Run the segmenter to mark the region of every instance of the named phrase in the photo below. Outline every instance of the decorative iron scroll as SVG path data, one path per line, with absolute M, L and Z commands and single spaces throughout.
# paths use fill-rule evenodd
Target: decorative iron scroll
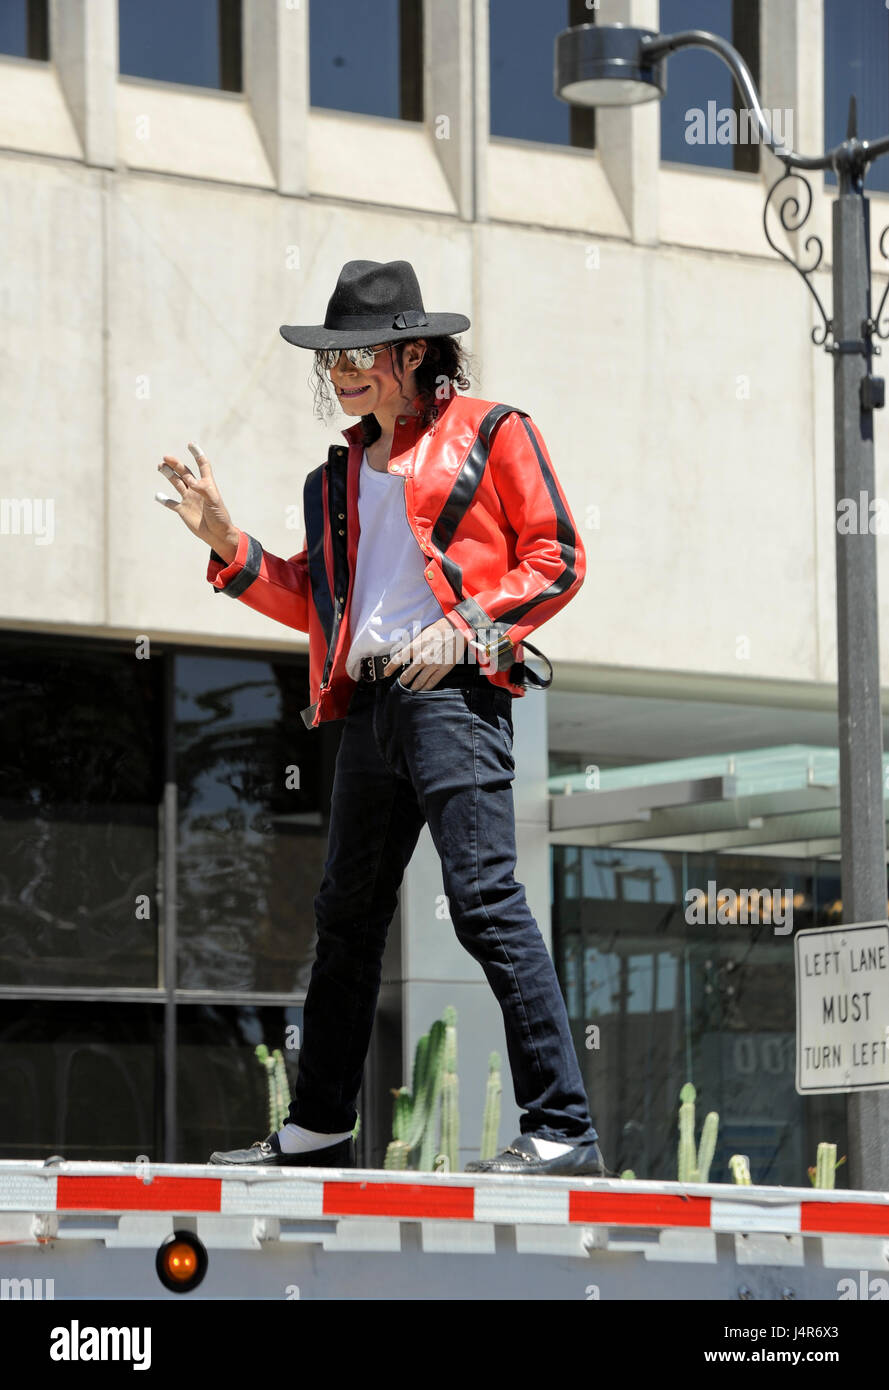
M 885 331 L 881 330 L 880 324 L 889 291 L 889 282 L 886 283 L 876 314 L 871 317 L 869 326 L 872 332 L 882 339 L 889 338 L 889 324 Z M 889 229 L 888 225 L 881 234 L 879 242 L 880 252 L 884 259 L 889 260 L 889 253 L 886 249 L 884 243 Z
M 769 208 L 774 198 L 780 221 L 784 230 L 791 233 L 800 230 L 808 219 L 812 206 L 812 189 L 807 179 L 795 169 L 787 168 L 769 190 L 763 210 L 763 228 L 766 239 L 773 250 L 797 271 L 806 284 L 817 306 L 823 321 L 823 326 L 817 325 L 812 329 L 811 336 L 816 346 L 826 346 L 828 337 L 833 333 L 833 320 L 829 318 L 811 279 L 822 263 L 824 251 L 823 243 L 817 235 L 811 234 L 805 239 L 805 253 L 815 256 L 810 266 L 801 265 L 776 244 L 769 232 L 767 217 Z M 788 192 L 778 206 L 778 190 L 787 180 L 798 180 L 805 188 L 805 210 L 802 211 L 800 200 L 795 194 Z

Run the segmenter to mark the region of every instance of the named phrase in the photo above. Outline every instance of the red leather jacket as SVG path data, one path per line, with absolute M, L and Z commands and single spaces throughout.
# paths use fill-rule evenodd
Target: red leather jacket
M 577 593 L 585 576 L 585 552 L 539 431 L 525 411 L 456 393 L 438 404 L 438 417 L 428 425 L 417 415 L 397 419 L 387 471 L 404 475 L 406 516 L 419 545 L 428 558 L 426 578 L 445 615 L 472 644 L 488 680 L 522 697 L 530 674 L 532 684 L 544 684 L 524 666 L 522 640 L 562 608 Z M 359 538 L 358 481 L 364 446 L 359 422 L 342 431 L 349 447 L 331 446 L 327 461 L 307 476 L 304 491 L 305 547 L 288 560 L 267 553 L 255 538 L 241 530 L 236 556 L 228 565 L 212 551 L 206 577 L 217 590 L 284 624 L 309 634 L 311 705 L 301 713 L 307 728 L 345 716 L 356 683 L 344 669 L 350 643 L 349 617 Z

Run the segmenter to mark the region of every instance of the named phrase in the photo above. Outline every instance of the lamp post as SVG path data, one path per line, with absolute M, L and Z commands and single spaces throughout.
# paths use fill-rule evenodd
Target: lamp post
M 884 381 L 872 374 L 872 358 L 881 351 L 873 338 L 889 336 L 880 325 L 889 285 L 874 317 L 871 312 L 869 204 L 862 188 L 869 163 L 889 150 L 889 135 L 874 141 L 858 139 L 855 98 L 851 99 L 846 140 L 818 157 L 802 156 L 774 138 L 749 70 L 740 53 L 723 38 L 695 29 L 667 35 L 628 26 L 582 24 L 559 33 L 555 47 L 555 93 L 561 100 L 584 105 L 632 105 L 664 97 L 669 55 L 694 46 L 712 51 L 729 67 L 766 144 L 785 168 L 768 193 L 763 210 L 763 231 L 770 246 L 801 274 L 818 308 L 822 321 L 812 331 L 813 342 L 834 356 L 835 489 L 838 512 L 845 499 L 868 504 L 855 529 L 836 533 L 839 740 L 843 918 L 848 923 L 887 919 L 886 845 L 883 791 L 876 538 L 870 526 L 869 505 L 875 494 L 873 410 L 884 406 Z M 811 279 L 821 263 L 824 248 L 818 237 L 809 235 L 804 245 L 812 263 L 806 266 L 788 256 L 770 237 L 766 213 L 788 180 L 778 212 L 785 231 L 799 232 L 811 212 L 813 190 L 801 171 L 829 169 L 836 172 L 839 190 L 832 207 L 833 316 L 827 315 Z M 851 1183 L 857 1188 L 889 1191 L 889 1091 L 850 1092 L 847 1099 Z M 802 185 L 803 198 L 788 190 Z M 883 249 L 888 226 L 879 239 Z

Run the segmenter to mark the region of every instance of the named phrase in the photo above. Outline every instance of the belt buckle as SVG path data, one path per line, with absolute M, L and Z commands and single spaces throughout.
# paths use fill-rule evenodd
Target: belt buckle
M 366 664 L 365 669 L 365 679 L 372 682 L 376 681 L 376 672 L 373 657 L 367 657 L 363 659 Z

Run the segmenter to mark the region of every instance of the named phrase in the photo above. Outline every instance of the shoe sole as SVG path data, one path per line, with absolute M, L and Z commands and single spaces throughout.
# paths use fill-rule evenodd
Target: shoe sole
M 471 1173 L 477 1173 L 483 1176 L 487 1174 L 506 1175 L 518 1177 L 548 1176 L 555 1177 L 596 1177 L 603 1178 L 609 1176 L 607 1172 L 600 1167 L 587 1169 L 579 1168 L 561 1171 L 544 1167 L 524 1167 L 520 1169 L 506 1166 L 500 1167 L 470 1168 L 468 1165 L 464 1171 Z
M 617 1176 L 610 1174 L 600 1154 L 599 1159 L 586 1165 L 575 1166 L 570 1163 L 571 1153 L 566 1153 L 550 1160 L 542 1160 L 540 1164 L 489 1166 L 497 1163 L 497 1159 L 485 1161 L 485 1167 L 470 1163 L 466 1165 L 465 1172 L 491 1173 L 519 1176 L 598 1177 Z
M 208 1165 L 224 1167 L 241 1168 L 320 1167 L 349 1168 L 357 1166 L 353 1154 L 336 1159 L 328 1158 L 311 1160 L 310 1154 L 296 1155 L 276 1155 L 272 1158 L 254 1160 L 234 1161 L 219 1153 L 214 1153 L 208 1161 Z

